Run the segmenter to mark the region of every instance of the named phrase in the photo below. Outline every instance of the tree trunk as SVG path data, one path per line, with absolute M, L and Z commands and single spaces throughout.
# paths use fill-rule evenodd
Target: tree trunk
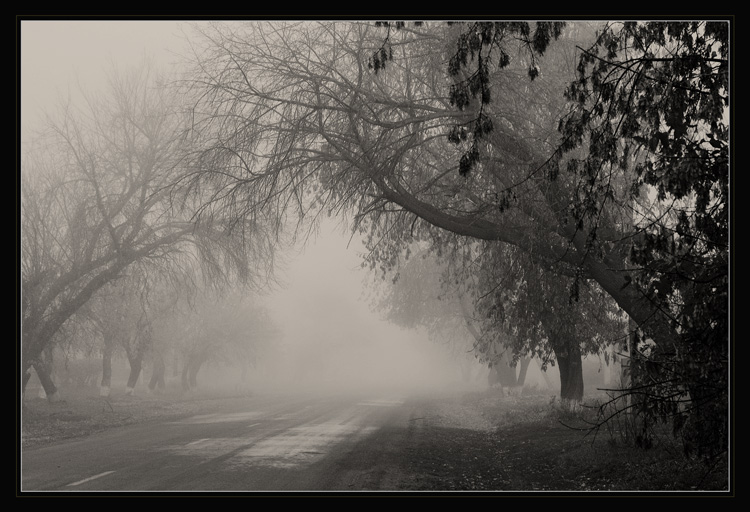
M 192 354 L 187 357 L 183 369 L 181 378 L 183 390 L 186 391 L 191 391 L 197 387 L 197 375 L 199 370 L 206 358 L 205 356 L 201 355 Z
M 191 366 L 189 377 L 189 382 L 192 390 L 197 388 L 197 375 L 200 369 L 206 358 L 201 356 L 201 357 L 196 358 Z
M 503 357 L 503 360 L 494 366 L 497 371 L 499 382 L 503 388 L 511 388 L 516 386 L 517 384 L 516 370 L 515 367 L 509 366 Z
M 126 387 L 126 394 L 131 395 L 134 393 L 134 389 L 136 385 L 140 375 L 142 367 L 142 361 L 143 357 L 141 353 L 140 353 L 129 359 L 130 365 L 130 372 Z
M 518 380 L 516 374 L 516 367 L 509 364 L 509 358 L 506 351 L 499 356 L 496 361 L 491 367 L 489 376 L 488 377 L 488 383 L 491 387 L 494 385 L 500 385 L 504 394 L 510 394 L 512 390 L 518 386 Z
M 111 388 L 112 370 L 112 358 L 113 350 L 111 344 L 105 344 L 102 354 L 102 378 L 100 388 L 100 396 L 107 397 L 109 396 Z
M 25 393 L 25 390 L 28 383 L 31 377 L 30 367 L 29 369 L 25 369 L 23 376 L 22 387 L 22 397 Z
M 173 350 L 172 364 L 173 372 L 171 377 L 176 378 L 181 375 L 180 374 L 180 368 L 179 355 L 177 350 Z
M 554 352 L 560 375 L 560 397 L 563 402 L 573 403 L 582 401 L 584 392 L 582 357 L 580 343 L 565 327 L 558 328 L 553 324 L 542 322 L 547 334 L 549 342 Z
M 517 380 L 517 386 L 522 387 L 524 386 L 528 368 L 530 364 L 531 360 L 530 358 L 520 358 L 520 365 L 519 374 Z
M 184 392 L 190 391 L 189 375 L 190 367 L 190 358 L 188 357 L 185 361 L 183 367 L 181 375 L 181 382 L 182 388 Z
M 584 388 L 580 347 L 579 345 L 571 343 L 572 347 L 568 348 L 567 352 L 555 353 L 559 368 L 561 385 L 560 396 L 563 401 L 580 402 L 583 400 Z
M 51 374 L 51 365 L 35 362 L 33 365 L 44 391 L 45 395 L 49 402 L 54 402 L 59 400 L 59 397 L 57 393 L 57 388 L 52 379 Z
M 153 365 L 154 365 L 152 375 L 148 387 L 150 391 L 161 390 L 165 390 L 165 364 L 161 353 L 155 351 Z

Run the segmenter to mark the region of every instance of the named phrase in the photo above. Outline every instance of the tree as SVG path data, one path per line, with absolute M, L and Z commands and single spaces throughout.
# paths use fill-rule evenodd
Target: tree
M 45 133 L 37 139 L 22 163 L 21 219 L 22 367 L 24 386 L 33 365 L 51 401 L 56 395 L 56 387 L 49 378 L 41 356 L 55 344 L 56 333 L 103 287 L 118 280 L 136 261 L 157 269 L 192 257 L 201 262 L 206 276 L 212 279 L 222 273 L 233 273 L 248 282 L 264 273 L 252 270 L 250 262 L 259 269 L 272 267 L 271 249 L 273 241 L 265 237 L 259 222 L 246 220 L 231 233 L 218 218 L 205 218 L 197 227 L 192 218 L 193 212 L 173 202 L 170 188 L 181 165 L 186 140 L 167 91 L 156 86 L 145 66 L 130 76 L 114 75 L 108 97 L 89 99 L 85 109 L 77 110 L 67 104 L 58 120 L 50 119 Z M 252 228 L 252 240 L 244 236 Z
M 441 286 L 443 272 L 435 258 L 426 250 L 417 248 L 416 254 L 411 257 L 389 277 L 381 280 L 379 276 L 374 276 L 373 295 L 372 299 L 374 307 L 381 312 L 386 320 L 402 327 L 410 329 L 425 329 L 430 339 L 444 348 L 460 367 L 463 380 L 468 382 L 473 368 L 481 355 L 474 351 L 473 336 L 478 335 L 473 328 L 471 314 L 466 309 L 462 295 L 456 290 Z
M 198 373 L 206 363 L 215 363 L 240 367 L 242 380 L 246 377 L 248 366 L 255 366 L 279 337 L 279 329 L 274 323 L 265 309 L 248 289 L 231 288 L 219 291 L 199 290 L 188 302 L 182 301 L 170 317 L 165 318 L 158 332 L 162 335 L 174 338 L 173 342 L 182 359 L 181 385 L 184 391 L 192 391 L 198 387 Z
M 623 325 L 617 306 L 594 282 L 574 277 L 565 277 L 565 269 L 550 268 L 514 247 L 494 244 L 479 250 L 474 263 L 478 275 L 472 293 L 476 300 L 476 308 L 484 331 L 496 333 L 514 354 L 532 354 L 540 360 L 544 369 L 550 364 L 558 365 L 560 376 L 560 397 L 565 402 L 582 402 L 584 391 L 582 356 L 590 354 L 598 354 L 614 343 L 621 343 L 623 336 Z M 491 336 L 488 341 L 496 343 Z
M 108 396 L 110 392 L 112 373 L 112 356 L 119 350 L 124 351 L 130 365 L 130 373 L 126 386 L 126 394 L 132 394 L 139 379 L 145 361 L 150 355 L 157 366 L 161 360 L 154 344 L 154 329 L 161 319 L 170 313 L 181 290 L 165 279 L 166 275 L 158 276 L 136 263 L 127 269 L 127 273 L 115 281 L 109 283 L 95 294 L 85 307 L 88 320 L 99 334 L 102 358 L 102 376 L 100 386 L 101 396 Z M 156 376 L 164 388 L 163 367 L 161 376 Z
M 561 125 L 565 149 L 582 147 L 589 160 L 571 159 L 570 167 L 590 187 L 582 187 L 574 206 L 582 223 L 589 227 L 589 238 L 595 241 L 601 229 L 598 219 L 605 217 L 615 201 L 631 217 L 632 235 L 624 245 L 630 273 L 624 286 L 633 285 L 659 311 L 659 317 L 677 334 L 669 344 L 657 336 L 649 322 L 637 322 L 642 334 L 634 338 L 633 383 L 640 414 L 646 423 L 673 419 L 674 431 L 684 436 L 686 450 L 709 456 L 726 451 L 728 440 L 728 405 L 729 233 L 728 229 L 729 175 L 728 135 L 729 107 L 729 24 L 718 20 L 662 23 L 612 23 L 603 28 L 592 48 L 582 49 L 577 78 L 566 93 L 579 107 Z M 616 199 L 609 191 L 608 181 L 627 179 L 625 193 Z
M 254 23 L 210 29 L 190 80 L 195 96 L 196 127 L 206 142 L 190 180 L 220 187 L 224 211 L 243 212 L 270 207 L 282 215 L 290 205 L 303 215 L 324 209 L 353 213 L 356 227 L 371 236 L 372 264 L 392 267 L 404 244 L 376 244 L 387 234 L 391 243 L 421 237 L 440 243 L 432 227 L 464 237 L 511 245 L 532 256 L 537 264 L 556 268 L 570 278 L 571 296 L 587 279 L 609 296 L 657 347 L 680 347 L 687 333 L 675 318 L 699 319 L 726 348 L 726 300 L 707 310 L 692 298 L 698 282 L 717 290 L 727 283 L 726 207 L 726 82 L 728 41 L 724 25 L 658 23 L 607 25 L 593 45 L 606 51 L 604 58 L 592 50 L 578 53 L 580 76 L 564 102 L 562 96 L 565 67 L 551 64 L 575 59 L 576 31 L 537 23 L 540 36 L 526 24 L 421 24 L 387 32 L 387 66 L 365 64 L 384 48 L 382 29 L 366 23 Z M 721 394 L 702 398 L 696 378 L 678 385 L 693 389 L 692 425 L 716 406 L 724 419 L 726 406 Z M 660 214 L 674 204 L 691 205 L 678 224 Z M 710 367 L 726 375 L 723 352 L 711 350 Z M 673 253 L 671 244 L 695 257 L 671 261 L 654 255 Z M 664 163 L 678 158 L 687 180 L 677 179 Z M 652 268 L 636 265 L 642 249 Z M 666 290 L 665 300 L 652 300 L 654 290 Z M 683 110 L 682 124 L 670 119 Z M 624 134 L 628 143 L 619 144 L 616 136 Z
M 570 298 L 570 281 L 551 269 L 546 269 L 535 263 L 525 254 L 511 247 L 476 243 L 457 245 L 442 244 L 442 263 L 437 262 L 435 255 L 427 251 L 419 252 L 398 268 L 388 294 L 380 300 L 381 307 L 390 312 L 389 318 L 409 327 L 423 322 L 432 333 L 442 333 L 456 323 L 474 338 L 470 351 L 483 363 L 494 369 L 493 378 L 504 387 L 512 388 L 523 385 L 523 376 L 532 356 L 538 358 L 544 370 L 550 364 L 558 366 L 560 371 L 560 397 L 565 402 L 581 402 L 584 392 L 582 355 L 598 354 L 614 343 L 621 343 L 624 336 L 623 323 L 613 302 L 592 283 L 585 281 L 580 282 L 576 301 Z M 520 362 L 520 372 L 517 379 L 516 367 Z

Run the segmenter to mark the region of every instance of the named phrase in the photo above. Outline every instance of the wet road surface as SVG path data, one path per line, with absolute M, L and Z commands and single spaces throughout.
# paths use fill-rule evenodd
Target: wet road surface
M 400 396 L 306 397 L 279 395 L 241 399 L 223 411 L 176 420 L 128 426 L 87 437 L 22 451 L 22 491 L 230 491 L 381 490 L 395 489 L 400 478 L 399 459 L 423 420 L 418 401 L 410 402 Z

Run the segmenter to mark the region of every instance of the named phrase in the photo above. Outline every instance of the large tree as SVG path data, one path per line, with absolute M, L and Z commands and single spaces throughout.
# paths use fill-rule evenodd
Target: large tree
M 542 361 L 543 368 L 552 363 L 558 367 L 560 375 L 560 396 L 563 401 L 580 402 L 584 394 L 582 357 L 592 354 L 600 354 L 613 344 L 621 344 L 625 336 L 620 312 L 612 300 L 594 282 L 574 276 L 566 278 L 567 269 L 548 266 L 513 246 L 495 244 L 482 247 L 475 259 L 476 284 L 472 289 L 472 296 L 476 298 L 477 312 L 484 331 L 496 333 L 514 354 L 533 354 Z
M 571 204 L 579 223 L 587 231 L 587 247 L 598 251 L 612 210 L 627 214 L 620 250 L 627 251 L 623 287 L 636 290 L 655 309 L 653 319 L 636 319 L 639 329 L 632 341 L 633 390 L 641 416 L 650 422 L 674 417 L 674 430 L 684 436 L 686 449 L 709 456 L 728 447 L 729 311 L 729 56 L 729 23 L 724 20 L 658 23 L 612 23 L 603 28 L 591 48 L 582 48 L 577 77 L 566 92 L 577 108 L 560 122 L 564 150 L 581 151 L 586 158 L 572 158 L 567 172 L 577 177 L 578 193 Z M 668 327 L 674 335 L 670 342 L 657 334 Z M 612 194 L 613 187 L 626 193 Z
M 728 44 L 726 24 L 635 23 L 606 25 L 599 35 L 571 23 L 564 31 L 559 24 L 515 23 L 405 24 L 398 30 L 367 23 L 256 23 L 217 26 L 205 32 L 189 82 L 195 93 L 195 126 L 206 144 L 188 181 L 220 190 L 224 208 L 237 213 L 272 208 L 281 214 L 296 206 L 303 215 L 325 209 L 354 213 L 356 226 L 370 236 L 374 264 L 392 266 L 404 245 L 375 243 L 384 236 L 392 241 L 426 238 L 441 243 L 432 226 L 461 236 L 515 246 L 540 264 L 569 275 L 571 296 L 586 279 L 610 296 L 659 350 L 697 345 L 700 362 L 683 350 L 671 368 L 685 370 L 674 384 L 689 394 L 691 424 L 700 429 L 701 419 L 716 412 L 726 419 L 725 387 L 719 379 L 717 392 L 704 397 L 703 385 L 721 374 L 726 382 L 727 313 L 727 83 Z M 699 292 L 717 292 L 707 308 L 696 300 Z M 727 430 L 718 424 L 719 438 L 707 440 L 722 449 Z M 709 331 L 716 342 L 702 343 L 700 333 Z M 575 81 L 564 100 L 565 82 Z M 696 320 L 701 328 L 685 328 Z
M 442 257 L 439 263 L 436 255 L 425 250 L 419 251 L 404 264 L 399 265 L 386 295 L 379 300 L 380 307 L 389 313 L 388 318 L 407 326 L 423 324 L 435 335 L 449 332 L 455 336 L 456 324 L 473 337 L 471 352 L 482 362 L 493 368 L 503 387 L 524 385 L 516 379 L 516 366 L 520 361 L 522 373 L 528 366 L 530 356 L 538 358 L 544 370 L 550 364 L 558 366 L 560 374 L 560 398 L 567 403 L 581 402 L 584 392 L 582 356 L 603 353 L 611 345 L 620 345 L 625 338 L 624 323 L 613 301 L 589 280 L 579 280 L 573 298 L 570 291 L 575 277 L 565 277 L 564 272 L 545 267 L 512 246 L 477 242 L 460 244 L 446 241 L 440 245 Z

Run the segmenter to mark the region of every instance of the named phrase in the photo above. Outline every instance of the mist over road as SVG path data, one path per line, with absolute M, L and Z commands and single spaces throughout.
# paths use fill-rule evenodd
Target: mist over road
M 22 455 L 22 485 L 23 491 L 260 491 L 395 489 L 399 478 L 399 459 L 424 419 L 419 403 L 396 395 L 370 395 L 346 396 L 337 394 L 330 396 L 271 395 L 239 399 L 222 411 L 170 421 L 129 426 L 84 438 L 24 451 Z

